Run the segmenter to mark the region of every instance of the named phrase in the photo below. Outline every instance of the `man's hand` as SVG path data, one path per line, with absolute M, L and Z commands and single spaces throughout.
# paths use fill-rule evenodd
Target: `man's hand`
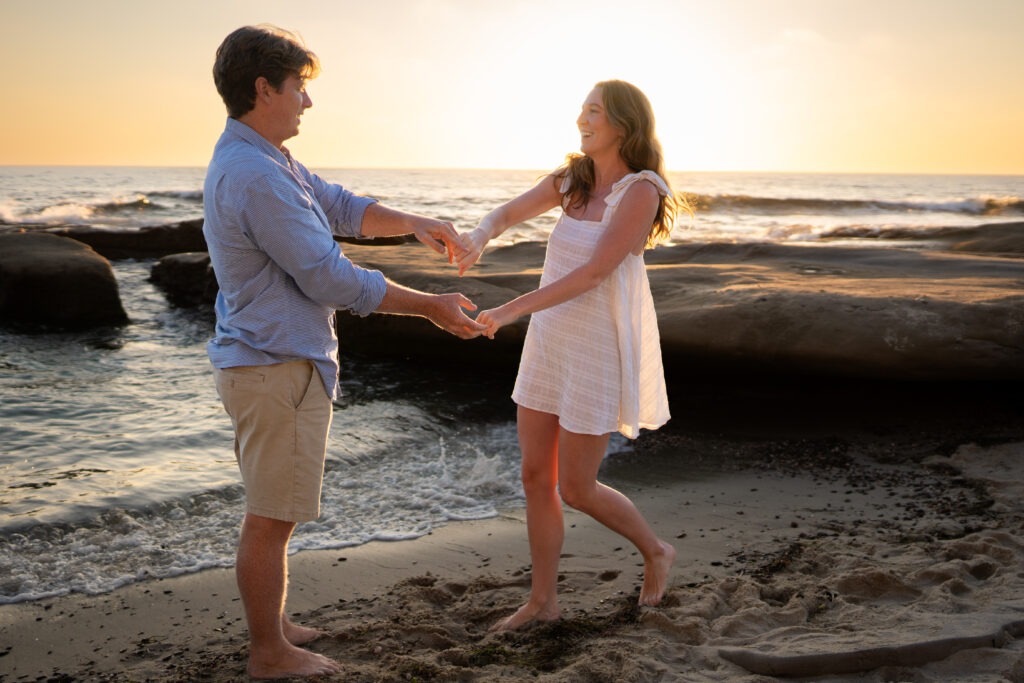
M 465 315 L 463 309 L 473 311 L 477 308 L 469 299 L 460 293 L 434 295 L 427 316 L 434 324 L 448 332 L 464 339 L 470 339 L 478 336 L 487 329 L 486 325 L 477 322 Z
M 515 302 L 511 302 L 494 309 L 485 310 L 478 315 L 477 322 L 482 324 L 487 328 L 481 333 L 493 340 L 495 333 L 499 328 L 512 323 L 522 316 L 514 310 L 512 304 Z
M 413 233 L 418 240 L 439 253 L 446 253 L 450 264 L 455 260 L 464 258 L 467 251 L 467 247 L 462 238 L 455 230 L 452 223 L 433 219 L 423 218 L 414 225 Z

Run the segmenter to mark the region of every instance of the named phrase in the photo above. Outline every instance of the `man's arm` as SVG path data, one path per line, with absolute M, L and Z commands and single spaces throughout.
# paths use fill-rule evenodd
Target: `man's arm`
M 475 310 L 476 306 L 470 300 L 460 293 L 444 294 L 431 294 L 408 288 L 388 280 L 383 300 L 374 312 L 422 316 L 427 318 L 439 327 L 463 339 L 475 338 L 487 327 L 466 316 L 462 309 Z
M 289 184 L 274 184 L 273 178 L 264 176 L 250 185 L 243 203 L 246 232 L 259 248 L 292 278 L 305 295 L 317 302 L 364 316 L 374 312 L 423 316 L 443 329 L 462 338 L 477 337 L 485 327 L 466 316 L 461 309 L 475 310 L 475 306 L 461 294 L 436 295 L 409 289 L 388 280 L 378 271 L 369 271 L 353 264 L 343 255 L 338 245 L 318 221 L 301 195 Z
M 363 214 L 360 233 L 365 237 L 386 237 L 399 235 L 412 234 L 421 242 L 440 253 L 447 252 L 449 263 L 465 254 L 467 250 L 461 238 L 454 229 L 451 223 L 397 210 L 376 203 L 368 206 Z
M 416 238 L 439 253 L 447 251 L 449 264 L 466 253 L 466 246 L 451 223 L 393 209 L 380 205 L 377 200 L 356 195 L 337 184 L 327 182 L 297 162 L 296 167 L 310 185 L 317 200 L 327 215 L 333 234 L 345 236 L 380 237 L 414 234 Z
M 240 228 L 254 246 L 292 278 L 299 289 L 310 299 L 322 305 L 348 310 L 360 316 L 368 315 L 377 308 L 386 290 L 386 280 L 380 272 L 359 267 L 346 258 L 328 230 L 312 208 L 306 195 L 294 184 L 275 174 L 265 174 L 255 178 L 245 185 L 236 201 L 241 208 L 238 218 Z

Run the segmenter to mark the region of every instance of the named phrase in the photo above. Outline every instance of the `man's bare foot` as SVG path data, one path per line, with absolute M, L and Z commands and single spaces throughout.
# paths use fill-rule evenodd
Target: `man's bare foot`
M 524 625 L 534 622 L 548 622 L 560 619 L 561 613 L 557 602 L 539 607 L 530 602 L 528 602 L 513 614 L 493 625 L 488 631 L 491 632 L 515 630 Z
M 291 623 L 285 615 L 282 615 L 282 631 L 286 640 L 293 645 L 298 646 L 311 642 L 322 635 L 324 633 L 317 629 L 298 625 Z
M 670 544 L 660 541 L 661 553 L 645 560 L 645 567 L 644 578 L 638 603 L 640 605 L 655 606 L 660 603 L 667 589 L 670 570 L 676 555 L 674 547 Z
M 305 650 L 286 643 L 283 647 L 275 651 L 274 655 L 250 652 L 248 672 L 252 678 L 261 679 L 269 679 L 295 677 L 303 677 L 317 675 L 329 675 L 337 673 L 341 670 L 341 665 L 328 657 Z

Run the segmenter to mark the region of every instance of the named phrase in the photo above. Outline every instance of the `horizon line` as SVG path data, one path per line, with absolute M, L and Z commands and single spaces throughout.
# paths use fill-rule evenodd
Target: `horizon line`
M 692 173 L 709 174 L 719 173 L 726 174 L 738 174 L 742 173 L 761 174 L 828 175 L 923 175 L 946 176 L 988 176 L 1011 177 L 1024 176 L 1024 168 L 1019 172 L 939 171 L 851 171 L 829 170 L 703 169 L 688 169 L 684 170 L 668 169 L 667 173 L 684 174 Z M 497 172 L 525 172 L 548 173 L 546 169 L 530 168 L 493 168 L 452 166 L 442 167 L 349 166 L 309 165 L 308 168 L 319 170 L 378 171 L 474 171 Z M 0 163 L 0 168 L 155 168 L 202 169 L 206 165 L 192 164 L 101 164 L 65 163 L 48 164 L 32 163 Z

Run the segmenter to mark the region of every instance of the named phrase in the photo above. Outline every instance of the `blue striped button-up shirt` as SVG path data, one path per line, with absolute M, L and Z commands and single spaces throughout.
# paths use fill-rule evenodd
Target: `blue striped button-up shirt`
M 329 396 L 338 397 L 338 343 L 334 319 L 335 309 L 347 309 L 363 317 L 378 308 L 387 287 L 383 274 L 355 266 L 343 255 L 332 235 L 359 236 L 364 211 L 374 200 L 354 195 L 340 186 L 327 183 L 243 123 L 229 118 L 209 165 L 204 186 L 204 234 L 219 287 L 215 307 L 217 320 L 215 337 L 207 346 L 211 363 L 218 368 L 271 364 L 304 359 L 314 361 Z

